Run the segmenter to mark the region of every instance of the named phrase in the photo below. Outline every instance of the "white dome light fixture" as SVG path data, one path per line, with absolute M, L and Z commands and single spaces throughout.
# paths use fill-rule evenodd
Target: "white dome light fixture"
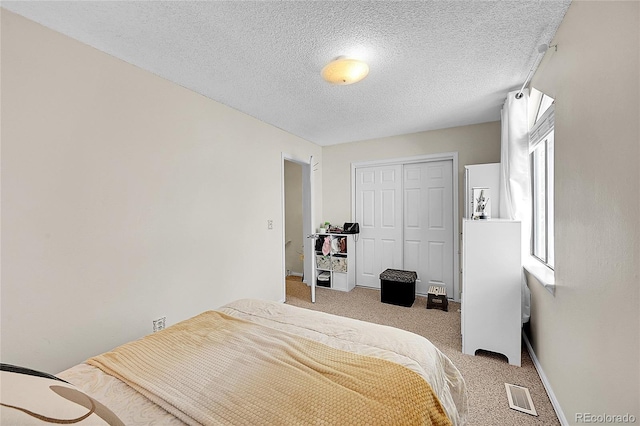
M 355 59 L 348 58 L 343 56 L 337 58 L 328 64 L 323 68 L 321 73 L 323 78 L 329 83 L 337 85 L 349 85 L 360 81 L 368 75 L 369 71 L 369 67 L 365 62 Z

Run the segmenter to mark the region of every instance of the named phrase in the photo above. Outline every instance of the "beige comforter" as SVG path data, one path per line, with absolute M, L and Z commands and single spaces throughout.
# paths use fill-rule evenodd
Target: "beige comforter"
M 398 364 L 378 358 L 351 353 L 251 322 L 232 317 L 221 312 L 209 311 L 161 331 L 90 359 L 88 363 L 121 380 L 188 424 L 235 424 L 239 425 L 256 424 L 301 425 L 316 424 L 353 425 L 451 425 L 450 421 L 430 385 L 416 373 Z
M 466 388 L 462 377 L 451 361 L 423 337 L 398 329 L 298 308 L 278 303 L 253 300 L 240 300 L 220 308 L 220 312 L 323 343 L 332 347 L 363 355 L 372 356 L 398 363 L 412 370 L 428 381 L 454 426 L 466 424 L 467 410 Z M 103 372 L 97 368 L 86 364 L 79 364 L 57 375 L 74 384 L 109 407 L 128 425 L 182 425 L 183 421 L 161 408 L 120 380 Z M 306 399 L 307 404 L 312 403 L 311 399 Z

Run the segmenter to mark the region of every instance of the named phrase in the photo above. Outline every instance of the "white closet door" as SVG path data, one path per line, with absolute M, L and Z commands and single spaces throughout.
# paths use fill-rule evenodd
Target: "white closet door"
M 403 201 L 404 265 L 403 269 L 417 272 L 416 293 L 426 294 L 430 285 L 442 285 L 446 287 L 448 297 L 454 297 L 453 278 L 453 210 L 452 161 L 436 161 L 432 162 L 405 165 L 403 171 L 403 182 L 404 192 Z
M 356 220 L 360 225 L 360 232 L 357 243 L 356 252 L 356 285 L 380 288 L 379 274 L 387 268 L 402 269 L 403 263 L 402 248 L 402 165 L 397 165 L 360 168 L 356 170 Z

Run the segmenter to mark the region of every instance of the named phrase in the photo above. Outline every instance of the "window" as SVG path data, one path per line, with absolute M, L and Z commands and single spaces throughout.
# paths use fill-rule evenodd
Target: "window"
M 530 132 L 530 143 L 529 147 L 531 170 L 532 194 L 532 227 L 531 254 L 551 269 L 554 268 L 554 129 L 554 112 L 553 99 L 546 95 L 542 95 L 535 123 Z

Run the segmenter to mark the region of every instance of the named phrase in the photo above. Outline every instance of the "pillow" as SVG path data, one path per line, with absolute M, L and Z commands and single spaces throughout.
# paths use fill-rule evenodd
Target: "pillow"
M 6 364 L 0 364 L 0 418 L 3 424 L 19 426 L 20 425 L 68 424 L 124 426 L 123 422 L 105 406 L 68 383 L 49 374 Z

